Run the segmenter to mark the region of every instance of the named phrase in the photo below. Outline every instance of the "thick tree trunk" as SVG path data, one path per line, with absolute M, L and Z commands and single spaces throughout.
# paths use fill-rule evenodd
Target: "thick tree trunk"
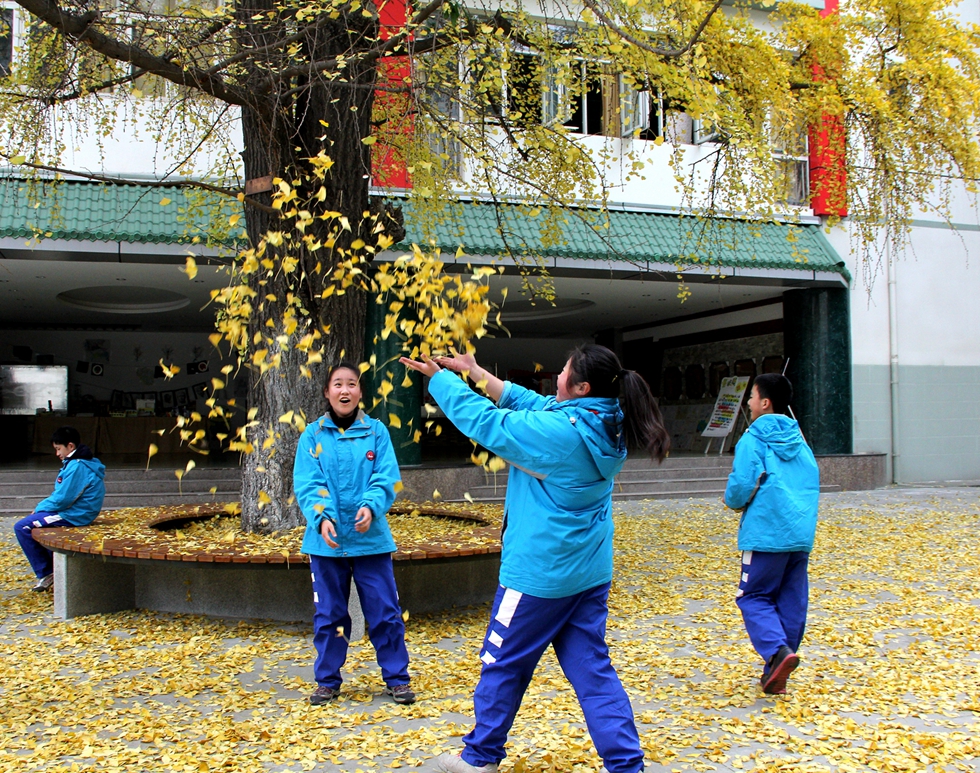
M 249 368 L 249 407 L 258 410 L 247 433 L 254 450 L 243 460 L 242 523 L 245 530 L 268 532 L 294 527 L 304 522 L 292 492 L 292 467 L 299 434 L 296 428 L 278 420 L 290 411 L 312 422 L 326 411 L 323 390 L 326 370 L 342 357 L 358 363 L 362 358 L 366 295 L 355 288 L 321 299 L 339 249 L 347 249 L 356 238 L 372 243 L 371 223 L 362 224 L 369 208 L 370 148 L 361 140 L 371 135 L 371 118 L 376 74 L 374 65 L 347 67 L 343 81 L 313 81 L 298 97 L 276 102 L 269 111 L 243 110 L 244 162 L 247 180 L 271 176 L 293 181 L 309 168 L 304 159 L 316 156 L 321 150 L 335 162 L 322 183 L 328 192 L 324 201 L 310 208 L 313 213 L 333 211 L 348 217 L 352 230 L 335 235 L 334 251 L 325 248 L 314 253 L 293 248 L 291 254 L 300 258 L 300 268 L 292 274 L 277 271 L 253 277 L 256 307 L 249 325 L 249 341 L 259 335 L 270 356 L 281 355 L 281 366 L 261 374 L 257 368 Z M 347 51 L 351 41 L 350 25 L 376 26 L 371 18 L 341 19 L 333 29 L 322 27 L 316 40 L 306 41 L 311 60 Z M 301 374 L 301 366 L 307 365 L 307 354 L 290 346 L 312 329 L 320 330 L 323 362 L 309 367 L 311 379 Z M 250 207 L 246 209 L 247 232 L 254 245 L 268 229 L 287 230 L 292 224 L 274 221 L 269 214 Z M 299 314 L 300 325 L 286 347 L 275 340 L 283 333 L 284 298 L 292 292 L 307 314 Z M 317 220 L 306 232 L 324 238 L 335 223 Z M 321 183 L 317 181 L 315 187 L 299 192 L 303 198 L 312 194 Z M 287 89 L 296 85 L 295 80 L 282 87 Z M 274 295 L 277 301 L 261 300 Z

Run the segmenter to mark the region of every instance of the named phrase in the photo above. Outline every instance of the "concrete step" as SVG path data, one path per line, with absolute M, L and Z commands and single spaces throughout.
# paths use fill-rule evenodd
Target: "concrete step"
M 666 493 L 690 491 L 724 491 L 727 483 L 727 477 L 704 477 L 702 478 L 691 478 L 656 480 L 647 480 L 625 481 L 617 478 L 615 484 L 614 491 L 621 494 L 641 494 L 645 492 L 662 492 Z M 485 500 L 489 498 L 502 497 L 506 492 L 506 484 L 495 486 L 481 486 L 471 487 L 468 492 L 474 499 Z
M 216 478 L 203 478 L 186 476 L 180 484 L 175 476 L 171 474 L 168 479 L 157 479 L 145 481 L 106 481 L 106 494 L 153 493 L 153 492 L 166 493 L 173 491 L 197 491 L 206 492 L 215 487 L 220 491 L 240 491 L 240 479 Z M 51 493 L 54 482 L 50 481 L 45 484 L 21 483 L 0 485 L 0 497 L 21 496 L 44 498 Z
M 623 493 L 614 491 L 612 500 L 625 501 L 652 499 L 688 499 L 686 498 L 718 500 L 724 495 L 724 488 L 714 490 L 710 489 L 700 490 L 696 489 L 672 491 L 650 490 L 643 492 Z
M 57 467 L 48 469 L 0 469 L 0 488 L 14 484 L 30 484 L 34 483 L 49 486 L 53 484 L 58 472 Z M 107 468 L 105 479 L 107 483 L 117 481 L 135 481 L 170 480 L 175 479 L 174 469 L 184 469 L 184 466 L 170 468 L 130 469 Z M 197 467 L 187 474 L 187 478 L 196 477 L 206 477 L 215 479 L 234 480 L 241 480 L 241 469 L 237 467 Z
M 677 468 L 659 469 L 658 468 L 623 470 L 616 476 L 616 481 L 658 481 L 709 478 L 727 478 L 732 468 L 716 467 L 675 467 Z
M 165 505 L 178 505 L 236 501 L 239 497 L 237 492 L 229 492 L 212 495 L 208 492 L 188 492 L 183 493 L 149 493 L 141 494 L 107 495 L 103 503 L 103 510 L 110 510 L 128 507 L 149 507 Z M 34 507 L 42 497 L 12 497 L 0 496 L 0 517 L 22 517 L 32 512 Z
M 731 468 L 733 456 L 728 454 L 722 455 L 715 454 L 668 457 L 659 464 L 648 457 L 641 454 L 635 453 L 628 457 L 624 465 L 623 470 L 642 469 L 671 469 L 679 467 L 694 467 L 698 468 L 715 467 L 724 467 Z

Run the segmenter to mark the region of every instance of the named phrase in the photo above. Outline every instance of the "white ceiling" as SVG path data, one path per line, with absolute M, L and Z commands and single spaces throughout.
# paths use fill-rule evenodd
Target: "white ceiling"
M 212 330 L 214 309 L 209 304 L 211 290 L 221 287 L 228 279 L 223 270 L 198 260 L 198 275 L 192 280 L 181 270 L 184 258 L 176 253 L 117 257 L 115 245 L 100 245 L 107 253 L 74 253 L 44 249 L 44 243 L 29 251 L 0 250 L 0 327 L 25 329 L 54 326 L 133 326 L 145 330 Z M 688 275 L 690 294 L 682 301 L 679 281 L 674 273 L 638 273 L 634 267 L 616 271 L 607 265 L 603 271 L 593 264 L 578 270 L 573 263 L 552 272 L 558 308 L 543 298 L 532 303 L 522 289 L 521 277 L 514 272 L 491 278 L 491 296 L 498 304 L 502 299 L 501 291 L 505 286 L 509 292 L 503 307 L 503 323 L 514 337 L 589 337 L 599 330 L 655 324 L 681 316 L 716 312 L 753 302 L 779 298 L 786 285 L 799 286 L 810 279 L 804 271 L 797 276 L 765 277 Z M 143 313 L 116 313 L 69 304 L 57 298 L 60 294 L 87 289 L 84 298 L 100 298 L 100 293 L 90 288 L 106 288 L 105 297 L 138 302 L 145 287 L 184 295 L 189 301 L 181 308 Z M 119 294 L 121 287 L 132 288 L 132 294 Z M 449 269 L 466 270 L 460 264 Z

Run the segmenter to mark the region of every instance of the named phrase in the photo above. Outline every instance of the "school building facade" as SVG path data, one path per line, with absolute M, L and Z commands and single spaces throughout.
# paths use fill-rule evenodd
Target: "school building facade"
M 908 248 L 869 266 L 857 263 L 848 220 L 827 232 L 822 212 L 796 206 L 783 223 L 750 223 L 734 218 L 694 218 L 673 186 L 669 144 L 638 138 L 582 134 L 582 145 L 615 158 L 632 151 L 648 166 L 644 179 L 614 179 L 607 214 L 584 209 L 569 216 L 562 246 L 538 250 L 556 288 L 556 303 L 532 303 L 520 295 L 521 278 L 514 265 L 492 283 L 495 300 L 508 288 L 502 314 L 505 330 L 479 341 L 478 358 L 498 373 L 548 393 L 571 347 L 586 340 L 607 344 L 648 380 L 662 407 L 677 452 L 702 452 L 707 443 L 699 436 L 724 376 L 786 371 L 797 389 L 793 409 L 817 454 L 886 454 L 889 480 L 900 483 L 980 480 L 980 219 L 970 196 L 958 195 L 952 223 L 923 214 L 914 222 Z M 154 147 L 124 130 L 100 153 L 84 146 L 67 152 L 65 167 L 94 169 L 138 182 L 118 187 L 71 179 L 39 195 L 12 169 L 0 170 L 0 365 L 67 365 L 69 414 L 136 413 L 137 400 L 153 400 L 156 414 L 201 406 L 205 386 L 221 366 L 207 338 L 214 328 L 210 292 L 225 283 L 222 253 L 193 242 L 209 225 L 179 217 L 183 195 L 138 184 L 155 176 Z M 533 248 L 538 230 L 517 207 L 494 206 L 478 197 L 463 200 L 434 238 L 451 271 L 505 259 L 497 229 L 501 218 Z M 2 452 L 9 458 L 34 451 L 37 417 L 0 415 L 17 439 Z M 683 119 L 672 130 L 686 132 L 680 150 L 693 162 L 712 150 Z M 178 376 L 166 382 L 156 365 L 161 359 L 181 365 Z M 434 237 L 412 220 L 408 205 L 407 240 Z M 191 281 L 180 269 L 189 253 L 196 257 L 200 273 Z M 795 158 L 801 185 L 806 186 L 809 157 Z M 239 402 L 248 402 L 244 379 L 238 379 Z M 602 220 L 604 239 L 589 224 Z M 395 258 L 397 247 L 378 260 Z

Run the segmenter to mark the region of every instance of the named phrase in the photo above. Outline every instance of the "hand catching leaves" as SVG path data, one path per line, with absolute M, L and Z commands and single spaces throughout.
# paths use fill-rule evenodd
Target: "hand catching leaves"
M 426 376 L 431 377 L 441 370 L 439 364 L 423 354 L 422 361 L 413 360 L 407 357 L 401 357 L 399 361 L 406 367 L 421 373 Z

